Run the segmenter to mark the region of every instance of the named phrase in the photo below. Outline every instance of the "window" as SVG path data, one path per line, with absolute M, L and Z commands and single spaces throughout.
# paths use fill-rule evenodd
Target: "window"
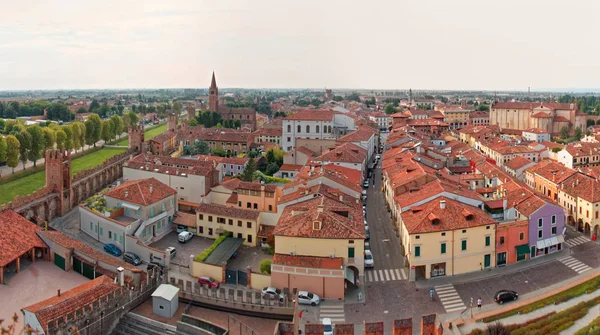
M 252 222 L 247 222 L 247 228 L 252 228 Z
M 203 214 L 199 214 L 199 220 L 203 220 L 204 218 L 203 219 Z
M 154 217 L 155 215 L 154 209 L 153 206 L 150 210 L 150 217 Z
M 414 237 L 416 238 L 414 239 L 420 239 L 420 236 L 418 235 Z
M 239 239 L 243 238 L 243 234 L 242 233 L 238 233 L 237 236 L 237 238 L 241 238 Z
M 169 201 L 170 207 L 173 207 L 174 206 L 174 202 L 173 199 L 170 199 Z
M 257 203 L 254 203 L 253 205 L 253 209 L 257 209 L 258 205 L 257 207 Z
M 138 209 L 139 210 L 135 210 L 135 215 L 138 216 L 140 215 L 140 210 Z
M 90 222 L 90 231 L 94 231 L 93 224 L 94 223 Z
M 287 131 L 288 133 L 291 132 L 291 125 L 287 125 Z
M 462 232 L 464 235 L 467 231 L 466 230 L 462 230 Z
M 414 253 L 415 257 L 420 257 L 420 246 L 415 246 L 415 251 Z
M 109 229 L 108 235 L 109 239 L 112 239 L 112 233 Z
M 242 222 L 243 221 L 239 220 L 238 220 L 237 224 L 238 222 L 238 227 L 242 227 Z
M 538 227 L 543 227 L 543 218 L 539 218 L 538 221 Z
M 162 202 L 162 209 L 161 207 L 163 213 L 164 212 L 166 211 L 166 206 L 165 202 Z
M 247 202 L 247 208 L 251 208 L 251 206 L 252 206 L 250 202 Z
M 199 226 L 199 233 L 202 234 L 204 233 L 204 228 L 203 230 L 204 227 L 203 226 Z
M 310 133 L 310 126 L 308 125 L 306 125 L 306 133 Z
M 595 217 L 597 220 L 599 216 L 599 212 L 597 210 L 595 213 Z
M 100 229 L 100 235 L 103 236 L 103 227 L 98 228 Z
M 272 211 L 272 205 L 268 205 L 268 210 L 271 211 Z
M 552 215 L 551 220 L 551 222 L 553 225 L 556 224 L 556 215 Z
M 212 236 L 213 234 L 213 229 L 212 228 L 208 228 L 208 235 Z
M 297 128 L 297 132 L 300 133 L 301 133 L 301 125 L 298 125 Z
M 229 225 L 233 225 L 233 220 L 231 219 L 229 219 L 228 222 Z
M 490 226 L 486 226 L 486 230 L 489 230 L 490 228 Z
M 248 234 L 248 240 L 247 238 L 248 242 L 248 243 L 252 243 L 252 235 Z
M 316 133 L 319 133 L 320 131 L 320 126 L 318 125 L 316 125 Z
M 348 247 L 348 258 L 352 258 L 351 259 L 355 257 L 355 248 L 353 247 Z
M 238 207 L 242 207 L 242 202 L 240 201 L 238 201 Z
M 499 242 L 502 246 L 505 242 L 505 237 L 503 236 L 501 236 L 499 240 Z
M 557 231 L 557 227 L 552 227 L 551 232 L 551 233 L 553 236 L 556 235 Z
M 209 215 L 208 217 L 208 221 L 211 222 L 213 222 L 213 217 Z
M 467 240 L 462 240 L 461 243 L 461 250 L 463 251 L 467 250 Z
M 586 210 L 586 218 L 589 218 L 589 210 Z
M 442 243 L 441 246 L 441 254 L 446 254 L 446 243 Z
M 446 236 L 446 234 L 447 233 L 443 232 L 442 231 L 441 236 Z
M 491 237 L 489 236 L 485 236 L 485 246 L 490 246 L 491 242 Z
M 543 230 L 538 230 L 538 239 L 542 239 L 543 237 Z

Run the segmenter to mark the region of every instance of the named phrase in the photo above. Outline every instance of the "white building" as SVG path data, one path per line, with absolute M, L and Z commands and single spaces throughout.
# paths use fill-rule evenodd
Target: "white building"
M 390 126 L 391 128 L 392 122 L 392 118 L 387 114 L 380 112 L 369 113 L 369 120 L 377 124 L 380 130 L 384 130 L 389 129 Z
M 285 151 L 289 151 L 296 146 L 296 138 L 323 139 L 335 139 L 351 131 L 356 129 L 355 120 L 351 117 L 341 113 L 333 111 L 311 110 L 303 110 L 286 117 L 282 123 L 282 147 Z
M 551 137 L 549 132 L 546 130 L 538 128 L 530 128 L 528 129 L 523 131 L 523 135 L 526 139 L 530 141 L 534 141 L 540 143 L 546 141 L 550 141 Z

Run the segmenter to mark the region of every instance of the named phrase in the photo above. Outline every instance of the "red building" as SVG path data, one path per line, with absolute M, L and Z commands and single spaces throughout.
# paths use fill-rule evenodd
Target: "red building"
M 520 221 L 502 222 L 497 224 L 496 231 L 496 246 L 497 266 L 519 262 L 528 258 L 529 251 L 528 240 L 529 242 L 528 230 L 529 224 L 528 220 L 524 220 Z M 502 202 L 502 200 L 494 200 L 497 201 Z

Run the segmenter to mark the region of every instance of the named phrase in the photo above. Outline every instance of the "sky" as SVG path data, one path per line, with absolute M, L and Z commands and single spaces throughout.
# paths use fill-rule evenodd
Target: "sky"
M 214 70 L 219 87 L 270 88 L 450 89 L 507 90 L 538 90 L 552 88 L 599 88 L 600 62 L 600 44 L 595 41 L 600 1 L 510 0 L 493 1 L 471 0 L 342 0 L 200 0 L 164 1 L 90 0 L 82 1 L 20 0 L 3 2 L 0 24 L 0 90 L 128 88 L 207 88 Z

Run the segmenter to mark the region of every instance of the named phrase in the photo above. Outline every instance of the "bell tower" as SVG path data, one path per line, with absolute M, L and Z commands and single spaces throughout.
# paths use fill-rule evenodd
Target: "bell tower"
M 71 155 L 69 151 L 55 150 L 46 150 L 46 162 L 45 166 L 46 178 L 46 186 L 53 188 L 60 195 L 59 206 L 58 210 L 61 216 L 64 215 L 71 210 L 72 179 L 71 178 Z
M 218 112 L 218 88 L 216 84 L 216 81 L 214 71 L 213 72 L 212 77 L 211 84 L 209 88 L 209 110 L 212 111 Z

